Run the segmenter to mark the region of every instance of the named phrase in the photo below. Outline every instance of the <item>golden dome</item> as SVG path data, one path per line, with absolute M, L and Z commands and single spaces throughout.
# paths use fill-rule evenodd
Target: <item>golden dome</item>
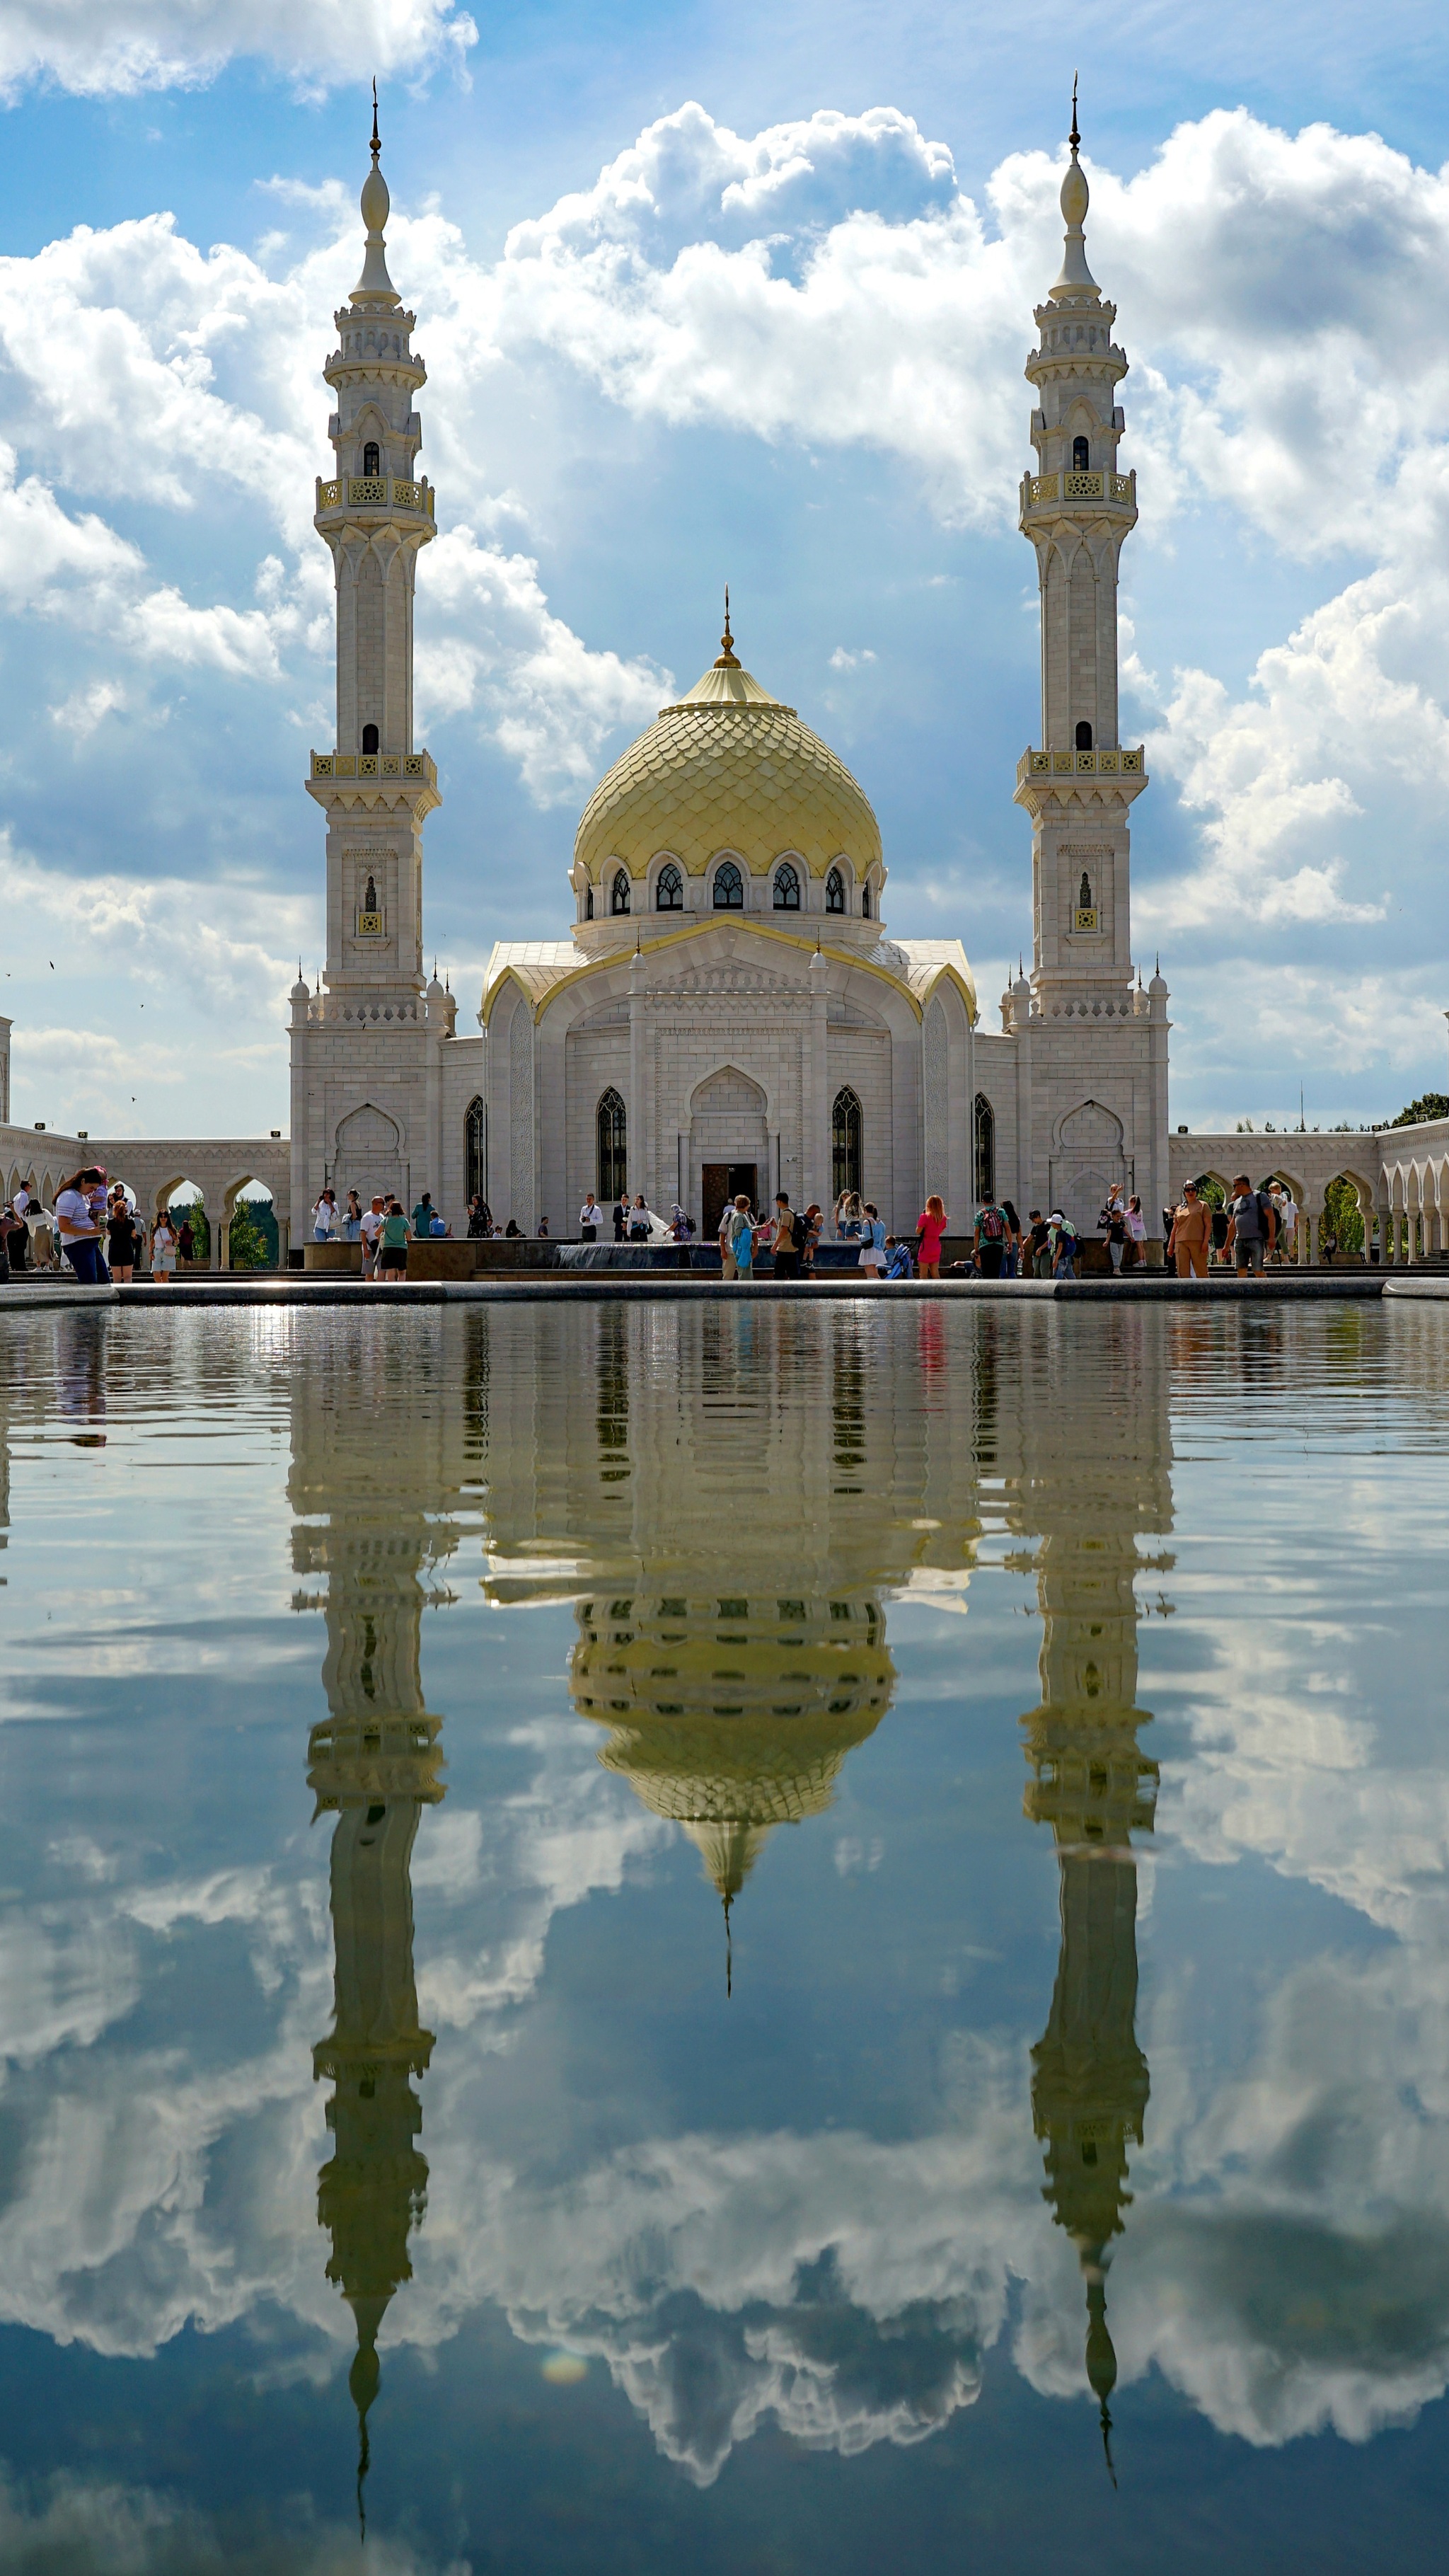
M 822 877 L 837 857 L 848 857 L 857 882 L 882 861 L 881 839 L 872 807 L 844 763 L 785 705 L 770 696 L 734 657 L 727 624 L 723 653 L 684 699 L 667 707 L 607 773 L 589 800 L 577 830 L 574 856 L 596 884 L 607 861 L 619 860 L 637 878 L 665 850 L 696 876 L 724 849 L 739 857 L 758 875 L 787 853 L 804 861 L 812 874 Z

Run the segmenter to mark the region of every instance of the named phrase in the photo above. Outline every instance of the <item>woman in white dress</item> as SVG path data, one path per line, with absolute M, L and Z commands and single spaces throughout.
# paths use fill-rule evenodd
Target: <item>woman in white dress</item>
M 152 1279 L 162 1284 L 169 1284 L 176 1270 L 178 1237 L 171 1224 L 168 1211 L 162 1210 L 155 1221 L 152 1231 L 151 1254 Z

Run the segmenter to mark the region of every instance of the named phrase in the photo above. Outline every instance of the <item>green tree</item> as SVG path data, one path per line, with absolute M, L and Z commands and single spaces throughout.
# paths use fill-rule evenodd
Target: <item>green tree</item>
M 1199 1199 L 1215 1211 L 1223 1208 L 1226 1203 L 1226 1194 L 1222 1184 L 1215 1178 L 1209 1175 L 1202 1175 L 1196 1181 L 1195 1186 Z
M 1395 1128 L 1413 1124 L 1449 1118 L 1449 1095 L 1430 1091 L 1406 1106 L 1390 1123 Z
M 1365 1222 L 1354 1185 L 1347 1178 L 1339 1177 L 1330 1182 L 1326 1188 L 1324 1212 L 1319 1224 L 1319 1250 L 1322 1255 L 1325 1238 L 1330 1232 L 1335 1236 L 1339 1250 L 1351 1253 L 1363 1252 L 1365 1242 Z
M 234 1205 L 228 1235 L 230 1268 L 240 1271 L 268 1269 L 276 1267 L 278 1246 L 276 1220 L 270 1201 L 249 1199 L 239 1196 Z

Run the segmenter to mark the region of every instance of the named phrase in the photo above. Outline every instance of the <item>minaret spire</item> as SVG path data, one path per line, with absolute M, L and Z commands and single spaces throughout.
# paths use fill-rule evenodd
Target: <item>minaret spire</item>
M 729 589 L 726 583 L 724 595 L 724 630 L 721 640 L 721 651 L 713 667 L 734 669 L 740 667 L 734 651 L 730 622 Z
M 374 75 L 372 84 L 373 121 L 370 147 L 374 162 L 378 160 L 381 150 L 378 117 L 377 81 Z M 1075 78 L 1074 80 L 1074 128 L 1075 126 Z
M 1074 69 L 1072 99 L 1072 117 L 1069 143 L 1074 159 L 1077 155 L 1081 139 L 1078 127 L 1078 73 Z M 376 97 L 376 85 L 374 80 L 374 105 Z

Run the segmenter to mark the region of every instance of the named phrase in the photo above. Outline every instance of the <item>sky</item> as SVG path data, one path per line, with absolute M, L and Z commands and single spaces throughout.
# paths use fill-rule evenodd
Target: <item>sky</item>
M 1448 1082 L 1449 932 L 1439 782 L 1449 761 L 1449 178 L 1440 129 L 1449 26 L 1425 5 L 1189 6 L 980 7 L 543 0 L 497 15 L 439 0 L 0 0 L 0 98 L 6 179 L 0 253 L 0 873 L 15 1118 L 112 1134 L 262 1133 L 287 1124 L 286 987 L 321 967 L 324 821 L 303 790 L 308 750 L 332 743 L 332 585 L 311 512 L 328 448 L 330 317 L 358 274 L 371 76 L 380 82 L 392 276 L 417 315 L 424 467 L 438 488 L 437 531 L 417 583 L 417 737 L 437 759 L 444 802 L 426 828 L 426 934 L 471 1023 L 493 940 L 564 933 L 573 828 L 598 774 L 714 656 L 726 579 L 741 658 L 849 761 L 882 821 L 892 933 L 964 939 L 988 1024 L 1029 932 L 1030 828 L 1010 799 L 1019 752 L 1038 738 L 1036 574 L 1015 522 L 1032 396 L 1021 372 L 1061 249 L 1057 200 L 1073 71 L 1080 68 L 1090 257 L 1131 364 L 1121 393 L 1141 515 L 1122 562 L 1123 739 L 1145 742 L 1150 786 L 1133 810 L 1134 954 L 1172 989 L 1174 1124 L 1369 1122 Z

